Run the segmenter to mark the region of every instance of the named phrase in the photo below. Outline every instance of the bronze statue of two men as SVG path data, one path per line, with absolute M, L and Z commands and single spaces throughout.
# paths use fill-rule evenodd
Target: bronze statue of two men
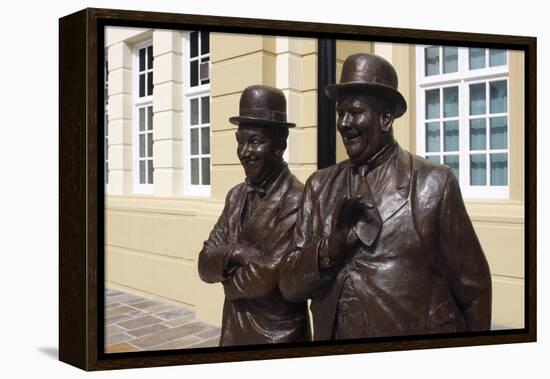
M 344 61 L 340 83 L 326 86 L 326 94 L 337 103 L 337 126 L 349 159 L 313 173 L 304 187 L 290 172 L 283 158 L 289 128 L 295 125 L 286 121 L 286 103 L 283 92 L 267 86 L 251 86 L 244 90 L 240 102 L 239 116 L 229 120 L 237 126 L 237 154 L 245 170 L 246 181 L 233 188 L 227 196 L 224 210 L 199 255 L 199 273 L 204 282 L 222 282 L 225 292 L 221 346 L 306 341 L 311 339 L 306 300 L 311 300 L 314 340 L 348 339 L 489 330 L 491 319 L 491 280 L 488 264 L 465 208 L 458 183 L 450 168 L 436 164 L 403 150 L 393 138 L 393 120 L 406 113 L 407 103 L 398 90 L 398 77 L 392 65 L 381 57 L 370 54 L 354 54 Z

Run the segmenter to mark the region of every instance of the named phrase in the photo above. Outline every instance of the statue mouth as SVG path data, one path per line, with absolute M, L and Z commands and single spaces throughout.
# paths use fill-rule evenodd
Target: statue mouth
M 343 141 L 344 145 L 351 145 L 356 144 L 361 142 L 361 135 L 343 135 Z
M 241 160 L 241 164 L 246 167 L 252 166 L 256 165 L 259 161 L 258 159 L 254 158 L 246 158 Z

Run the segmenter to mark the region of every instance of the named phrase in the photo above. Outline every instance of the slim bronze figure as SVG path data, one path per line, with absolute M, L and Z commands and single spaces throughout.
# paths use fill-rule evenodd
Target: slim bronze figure
M 199 255 L 199 273 L 202 280 L 210 283 L 219 282 L 223 284 L 225 295 L 220 346 L 306 341 L 311 340 L 306 301 L 294 303 L 284 299 L 277 285 L 278 270 L 285 251 L 289 247 L 302 194 L 303 186 L 290 171 L 283 159 L 283 154 L 287 146 L 288 129 L 296 124 L 287 122 L 285 97 L 282 91 L 271 87 L 258 85 L 247 87 L 240 98 L 239 116 L 229 118 L 230 122 L 239 126 L 236 133 L 238 157 L 245 171 L 246 180 L 230 190 L 226 198 L 224 209 Z
M 392 65 L 381 57 L 370 54 L 356 54 L 348 57 L 344 63 L 340 83 L 326 86 L 326 94 L 337 102 L 338 128 L 350 159 L 314 173 L 307 181 L 296 225 L 293 247 L 286 257 L 281 270 L 280 287 L 285 297 L 292 301 L 302 302 L 311 298 L 315 340 L 341 339 L 489 330 L 491 320 L 491 279 L 488 264 L 465 208 L 458 183 L 450 168 L 436 164 L 401 149 L 393 138 L 393 121 L 404 114 L 407 107 L 405 99 L 398 91 L 398 77 Z

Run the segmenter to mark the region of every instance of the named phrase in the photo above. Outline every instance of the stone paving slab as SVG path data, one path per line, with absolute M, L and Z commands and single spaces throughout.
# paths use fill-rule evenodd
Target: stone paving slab
M 118 289 L 106 288 L 105 293 L 105 352 L 117 352 L 176 349 L 204 347 L 213 347 L 219 345 L 220 329 L 206 323 L 196 320 L 194 311 L 184 306 L 179 306 L 157 299 L 151 299 L 127 293 Z
M 202 342 L 201 339 L 194 336 L 186 336 L 163 344 L 152 347 L 151 350 L 156 350 L 177 349 L 181 349 L 186 348 L 192 345 Z
M 150 315 L 142 317 L 141 317 L 126 321 L 117 323 L 119 327 L 120 326 L 124 328 L 129 330 L 141 328 L 152 324 L 156 324 L 160 323 L 163 319 Z
M 197 334 L 196 335 L 197 337 L 205 339 L 210 339 L 214 337 L 219 337 L 220 335 L 220 329 L 218 328 L 213 328 Z
M 105 318 L 105 324 L 108 325 L 122 321 L 123 321 L 134 318 L 134 316 L 126 314 L 122 314 L 120 315 L 119 315 L 108 317 Z
M 141 302 L 132 304 L 133 307 L 141 309 L 146 310 L 153 307 L 161 305 L 162 303 L 158 301 L 144 301 L 146 302 Z
M 191 314 L 187 314 L 182 317 L 173 320 L 167 321 L 164 322 L 164 324 L 169 326 L 171 327 L 175 327 L 183 325 L 193 321 L 195 317 L 193 313 L 189 313 Z
M 105 352 L 108 353 L 127 352 L 138 351 L 139 349 L 127 343 L 121 343 L 117 344 L 111 345 L 105 348 Z
M 139 337 L 151 334 L 162 331 L 168 329 L 169 329 L 169 327 L 162 324 L 157 323 L 157 324 L 150 325 L 145 327 L 129 331 L 127 333 L 132 335 L 136 337 Z
M 185 347 L 192 348 L 198 348 L 211 347 L 215 347 L 219 346 L 219 342 L 220 338 L 219 336 L 195 344 L 187 346 Z
M 111 324 L 112 325 L 107 325 L 105 329 L 105 334 L 106 336 L 110 336 L 116 334 L 121 333 L 125 331 L 125 329 L 117 325 Z
M 110 345 L 116 344 L 122 342 L 126 342 L 134 338 L 133 336 L 125 333 L 118 333 L 120 334 L 116 334 L 109 336 L 106 337 L 106 342 L 109 346 Z
M 163 343 L 169 341 L 182 337 L 192 335 L 205 330 L 205 326 L 197 322 L 193 322 L 182 326 L 173 328 L 166 330 L 161 331 L 157 333 L 135 339 L 131 343 L 135 345 L 144 349 L 152 347 Z

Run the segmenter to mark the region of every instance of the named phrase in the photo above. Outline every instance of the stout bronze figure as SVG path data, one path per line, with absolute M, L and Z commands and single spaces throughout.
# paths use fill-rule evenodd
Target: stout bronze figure
M 465 208 L 458 183 L 450 168 L 436 164 L 401 149 L 394 139 L 392 125 L 394 120 L 405 113 L 407 104 L 398 90 L 398 77 L 391 64 L 379 56 L 368 54 L 357 54 L 348 57 L 344 63 L 340 83 L 326 86 L 326 94 L 337 102 L 338 128 L 350 159 L 314 173 L 307 181 L 298 217 L 292 250 L 287 255 L 281 270 L 280 289 L 289 300 L 301 302 L 311 298 L 315 340 L 320 340 L 489 330 L 491 320 L 491 280 L 488 264 Z
M 310 340 L 310 332 L 306 302 L 293 303 L 284 299 L 277 285 L 278 268 L 286 250 L 290 245 L 298 207 L 301 201 L 303 186 L 291 173 L 283 159 L 289 128 L 296 125 L 287 122 L 285 97 L 282 91 L 271 87 L 257 85 L 245 88 L 240 99 L 239 116 L 229 118 L 230 122 L 239 126 L 236 135 L 238 145 L 237 154 L 246 174 L 246 181 L 232 188 L 227 195 L 224 209 L 199 255 L 199 272 L 201 279 L 209 283 L 222 282 L 225 293 L 220 346 L 305 341 Z

